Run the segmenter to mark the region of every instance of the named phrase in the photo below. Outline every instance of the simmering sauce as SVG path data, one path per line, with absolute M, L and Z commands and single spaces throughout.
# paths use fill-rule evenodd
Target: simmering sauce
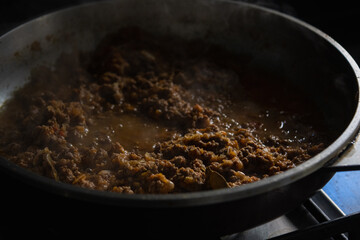
M 92 189 L 132 194 L 153 193 L 161 194 L 197 191 L 238 186 L 260 180 L 293 168 L 320 152 L 328 143 L 321 114 L 311 103 L 276 74 L 251 66 L 249 58 L 233 55 L 217 46 L 209 45 L 201 41 L 187 41 L 167 36 L 154 36 L 138 29 L 126 28 L 106 38 L 90 56 L 85 57 L 79 54 L 63 55 L 52 69 L 40 66 L 32 71 L 30 82 L 21 89 L 5 104 L 0 115 L 1 129 L 0 152 L 2 156 L 31 171 L 56 180 Z

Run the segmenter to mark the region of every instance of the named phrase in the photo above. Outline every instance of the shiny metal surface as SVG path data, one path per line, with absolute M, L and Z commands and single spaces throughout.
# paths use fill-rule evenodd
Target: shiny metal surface
M 289 233 L 293 233 L 307 228 L 319 224 L 319 220 L 315 217 L 313 212 L 310 211 L 305 203 L 290 212 L 271 221 L 262 225 L 249 229 L 245 231 L 220 238 L 223 240 L 234 240 L 265 239 L 270 239 L 283 236 Z M 324 191 L 320 190 L 312 197 L 307 201 L 312 203 L 312 206 L 317 207 L 319 212 L 323 213 L 327 221 L 339 218 L 345 216 L 345 215 L 332 201 L 327 195 Z

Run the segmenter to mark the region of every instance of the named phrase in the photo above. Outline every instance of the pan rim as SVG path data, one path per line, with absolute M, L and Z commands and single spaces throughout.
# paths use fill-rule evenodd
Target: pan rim
M 97 202 L 118 205 L 144 207 L 178 207 L 206 205 L 237 200 L 253 196 L 275 190 L 305 177 L 318 170 L 341 153 L 356 136 L 360 128 L 360 100 L 358 96 L 355 113 L 349 124 L 340 136 L 324 150 L 315 156 L 293 169 L 290 169 L 283 173 L 252 183 L 247 184 L 233 188 L 184 193 L 166 194 L 123 194 L 94 190 L 84 188 L 60 182 L 38 175 L 20 167 L 9 161 L 0 157 L 0 164 L 1 168 L 8 170 L 26 182 L 49 191 L 66 197 L 70 197 Z M 355 61 L 347 51 L 338 43 L 328 35 L 315 27 L 303 21 L 291 16 L 277 11 L 253 4 L 229 0 L 216 0 L 212 2 L 222 2 L 259 10 L 284 18 L 297 24 L 324 39 L 342 55 L 350 66 L 356 79 L 359 93 L 360 69 Z M 45 17 L 50 17 L 64 11 L 73 11 L 79 8 L 95 6 L 99 4 L 107 4 L 114 1 L 105 1 L 103 2 L 94 2 L 66 8 L 38 17 L 19 26 L 1 36 L 0 41 L 4 38 L 31 23 L 40 20 Z

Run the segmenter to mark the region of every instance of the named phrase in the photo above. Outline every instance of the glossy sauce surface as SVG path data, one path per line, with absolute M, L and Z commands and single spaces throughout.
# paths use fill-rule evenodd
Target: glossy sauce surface
M 167 36 L 154 36 L 138 29 L 126 28 L 105 39 L 91 55 L 86 58 L 77 53 L 61 56 L 54 68 L 39 67 L 33 70 L 30 83 L 15 93 L 4 107 L 0 117 L 2 138 L 0 142 L 0 154 L 19 165 L 32 171 L 56 180 L 93 189 L 131 194 L 156 193 L 160 194 L 195 191 L 237 186 L 260 180 L 293 168 L 312 157 L 326 147 L 331 138 L 326 135 L 326 127 L 321 115 L 312 102 L 299 93 L 276 73 L 251 66 L 249 58 L 245 56 L 235 56 L 217 46 L 203 44 L 199 41 L 189 42 Z

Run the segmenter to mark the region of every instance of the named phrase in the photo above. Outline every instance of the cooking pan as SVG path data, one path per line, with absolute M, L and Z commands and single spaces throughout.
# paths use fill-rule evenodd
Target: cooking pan
M 61 53 L 79 51 L 92 51 L 104 36 L 125 26 L 137 26 L 156 34 L 170 34 L 186 39 L 202 39 L 208 42 L 221 45 L 234 53 L 248 56 L 252 65 L 268 69 L 285 77 L 317 106 L 325 117 L 329 134 L 336 137 L 326 149 L 302 164 L 281 174 L 235 188 L 188 193 L 162 195 L 148 194 L 121 194 L 91 190 L 58 182 L 32 173 L 15 165 L 5 159 L 0 159 L 0 170 L 9 177 L 9 187 L 16 198 L 10 201 L 17 207 L 5 217 L 27 231 L 13 231 L 13 233 L 54 233 L 58 235 L 72 233 L 92 235 L 97 233 L 102 235 L 113 234 L 120 236 L 130 233 L 135 238 L 145 236 L 160 238 L 220 236 L 245 230 L 280 216 L 299 205 L 329 181 L 333 175 L 330 167 L 350 150 L 359 129 L 360 118 L 359 103 L 359 68 L 350 55 L 333 39 L 319 30 L 299 20 L 281 13 L 251 4 L 231 1 L 209 0 L 123 0 L 98 2 L 74 7 L 46 15 L 26 23 L 0 37 L 0 105 L 12 95 L 13 91 L 26 83 L 33 68 L 39 65 L 52 66 Z M 10 183 L 14 178 L 25 183 L 14 186 Z

